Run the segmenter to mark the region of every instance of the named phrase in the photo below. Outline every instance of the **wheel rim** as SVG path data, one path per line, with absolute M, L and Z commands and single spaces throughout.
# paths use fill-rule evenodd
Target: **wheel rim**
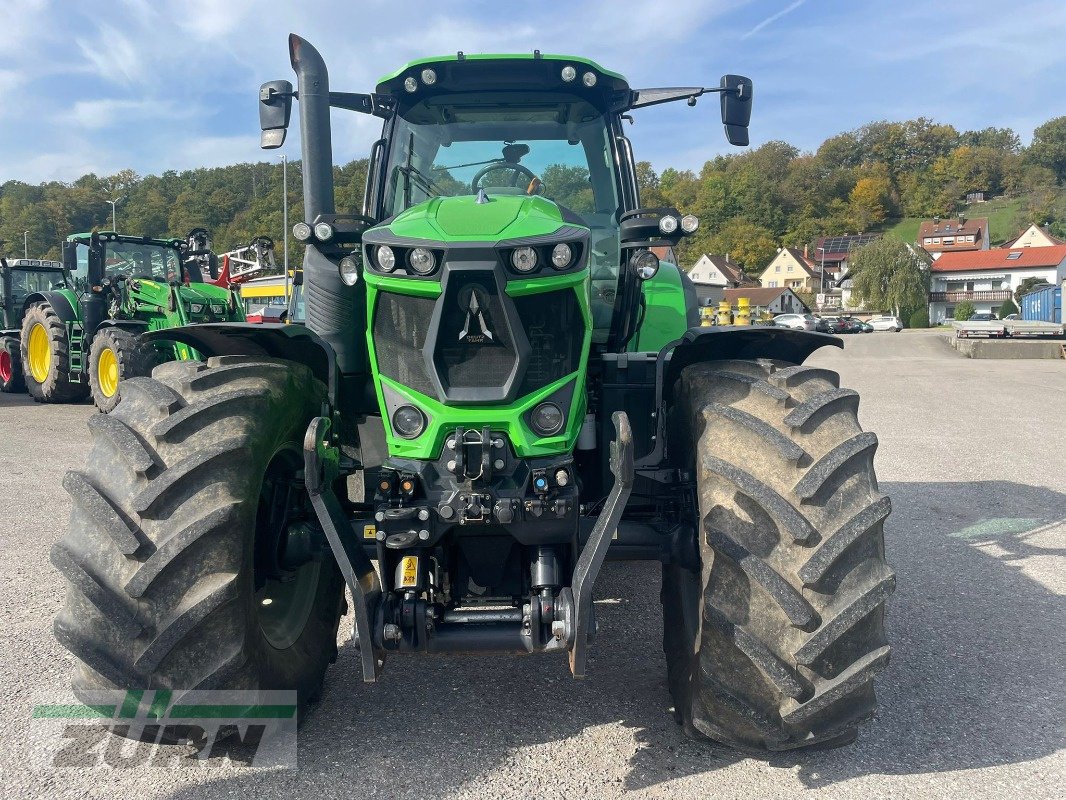
M 256 522 L 255 559 L 254 579 L 255 583 L 254 599 L 259 627 L 266 641 L 275 649 L 284 650 L 292 646 L 303 633 L 313 608 L 321 574 L 321 562 L 312 560 L 292 569 L 285 569 L 279 565 L 287 540 L 287 534 L 278 530 L 278 520 L 289 520 L 286 514 L 278 515 L 278 508 L 287 504 L 293 493 L 285 491 L 292 479 L 302 466 L 302 459 L 295 450 L 285 449 L 276 454 L 269 465 L 262 485 Z
M 41 323 L 35 323 L 31 329 L 28 340 L 27 350 L 30 372 L 35 381 L 42 383 L 47 379 L 50 371 L 52 355 L 51 350 L 51 344 L 47 331 Z
M 10 381 L 13 374 L 11 354 L 5 350 L 0 350 L 0 381 L 6 383 Z
M 97 363 L 97 380 L 102 394 L 109 398 L 114 396 L 117 391 L 119 376 L 118 360 L 114 351 L 109 347 L 105 347 L 100 353 Z

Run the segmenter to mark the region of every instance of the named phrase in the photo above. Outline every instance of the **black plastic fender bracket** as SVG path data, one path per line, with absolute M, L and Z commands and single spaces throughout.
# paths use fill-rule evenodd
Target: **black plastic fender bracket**
M 631 492 L 634 478 L 634 452 L 632 432 L 627 414 L 618 410 L 611 416 L 616 433 L 615 439 L 610 445 L 610 465 L 615 481 L 594 527 L 579 557 L 573 573 L 572 590 L 572 604 L 565 602 L 571 599 L 561 597 L 565 618 L 568 605 L 572 607 L 571 629 L 572 641 L 569 656 L 570 669 L 575 678 L 585 678 L 588 646 L 594 632 L 593 613 L 593 587 Z M 565 596 L 569 591 L 564 589 L 561 595 Z
M 304 438 L 305 485 L 320 524 L 352 595 L 354 603 L 355 635 L 365 682 L 375 682 L 384 663 L 384 650 L 376 650 L 370 621 L 376 617 L 381 598 L 381 586 L 372 562 L 355 539 L 351 526 L 333 489 L 334 484 L 339 475 L 340 450 L 329 445 L 331 421 L 325 417 L 317 417 L 311 421 Z

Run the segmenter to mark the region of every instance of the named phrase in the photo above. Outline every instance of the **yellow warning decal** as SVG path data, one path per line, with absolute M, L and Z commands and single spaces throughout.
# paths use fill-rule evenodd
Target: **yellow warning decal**
M 363 532 L 363 539 L 374 539 L 376 536 L 376 528 L 374 524 L 364 525 Z
M 401 562 L 401 579 L 399 588 L 416 588 L 418 583 L 418 557 L 414 556 L 405 556 Z

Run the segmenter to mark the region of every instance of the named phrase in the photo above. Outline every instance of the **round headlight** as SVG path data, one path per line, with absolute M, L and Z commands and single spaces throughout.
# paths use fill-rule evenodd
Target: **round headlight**
M 548 436 L 559 432 L 563 426 L 564 418 L 562 410 L 553 402 L 544 402 L 534 408 L 530 417 L 531 425 L 537 433 L 543 436 Z
M 395 255 L 390 246 L 383 245 L 378 247 L 375 254 L 378 267 L 383 271 L 390 272 L 395 268 L 396 262 Z
M 416 91 L 418 87 L 417 81 L 412 75 L 404 79 L 404 87 L 407 92 L 412 93 Z
M 699 226 L 699 219 L 694 215 L 688 214 L 683 216 L 680 223 L 682 231 L 688 234 L 695 232 Z
M 301 242 L 305 242 L 311 239 L 312 235 L 312 231 L 311 226 L 304 222 L 298 222 L 293 227 L 292 232 L 295 239 Z
M 426 248 L 420 247 L 415 247 L 408 255 L 407 259 L 408 265 L 413 271 L 419 275 L 427 275 L 433 272 L 436 266 L 436 260 L 432 251 Z
M 671 215 L 664 215 L 659 221 L 659 228 L 662 233 L 668 235 L 673 233 L 677 230 L 679 223 L 677 218 Z
M 314 234 L 316 238 L 323 242 L 327 241 L 333 237 L 335 232 L 333 226 L 328 223 L 323 222 L 315 224 L 314 228 Z
M 423 432 L 426 422 L 425 417 L 415 406 L 405 405 L 396 409 L 392 416 L 392 425 L 395 432 L 404 438 L 415 438 Z
M 434 70 L 429 68 L 421 70 L 421 78 L 423 83 L 427 85 L 434 85 L 437 79 L 437 76 Z
M 585 86 L 591 88 L 595 86 L 597 81 L 597 76 L 592 72 L 585 72 L 582 77 L 582 81 Z
M 555 481 L 558 486 L 563 487 L 567 486 L 571 480 L 568 471 L 564 468 L 559 468 L 555 473 Z
M 528 273 L 537 267 L 537 256 L 536 252 L 532 247 L 518 247 L 512 254 L 511 261 L 514 268 L 518 271 L 524 273 Z
M 569 245 L 565 243 L 558 243 L 552 250 L 551 258 L 553 266 L 558 269 L 564 269 L 571 263 L 572 257 L 572 251 Z
M 567 65 L 562 68 L 561 73 L 561 77 L 564 82 L 573 82 L 577 76 L 577 71 L 573 66 Z
M 659 268 L 659 260 L 657 255 L 649 250 L 639 250 L 631 257 L 631 263 L 641 280 L 647 280 L 653 277 L 657 272 Z
M 357 259 L 350 255 L 345 257 L 340 261 L 339 270 L 342 281 L 345 285 L 352 286 L 358 281 L 358 264 Z

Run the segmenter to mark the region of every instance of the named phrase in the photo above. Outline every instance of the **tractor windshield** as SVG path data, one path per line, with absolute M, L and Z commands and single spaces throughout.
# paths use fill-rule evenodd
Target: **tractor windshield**
M 120 275 L 161 282 L 181 281 L 181 263 L 178 250 L 173 247 L 135 242 L 114 241 L 107 243 L 104 262 L 106 274 L 111 277 Z
M 592 230 L 591 266 L 594 289 L 593 308 L 598 339 L 609 326 L 619 268 L 618 215 L 620 200 L 611 139 L 605 115 L 586 101 L 569 95 L 531 93 L 520 97 L 480 93 L 476 96 L 446 95 L 429 98 L 399 111 L 391 133 L 382 205 L 385 216 L 391 216 L 433 197 L 476 194 L 482 188 L 489 194 L 537 194 L 556 202 Z

